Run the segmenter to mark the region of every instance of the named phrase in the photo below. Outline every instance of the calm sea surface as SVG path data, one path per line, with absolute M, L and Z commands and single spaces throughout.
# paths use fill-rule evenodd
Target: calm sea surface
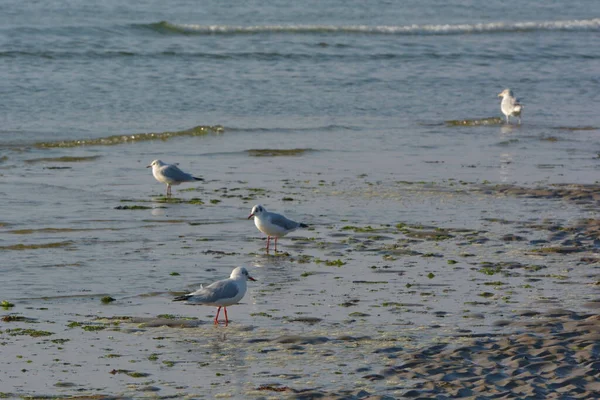
M 238 325 L 279 326 L 302 305 L 303 314 L 324 319 L 322 330 L 345 319 L 349 310 L 337 307 L 352 295 L 379 304 L 392 301 L 415 302 L 407 285 L 437 284 L 429 272 L 453 289 L 438 297 L 418 297 L 430 310 L 448 312 L 449 329 L 490 330 L 490 323 L 462 318 L 464 308 L 499 317 L 507 309 L 538 306 L 540 299 L 553 299 L 550 306 L 575 307 L 595 294 L 588 275 L 577 275 L 578 291 L 548 280 L 527 292 L 504 293 L 497 298 L 518 297 L 517 304 L 483 305 L 474 294 L 481 291 L 482 274 L 470 268 L 478 262 L 546 263 L 548 277 L 574 270 L 577 257 L 553 255 L 543 261 L 526 253 L 546 239 L 545 233 L 529 231 L 527 241 L 507 245 L 499 239 L 513 230 L 494 221 L 517 221 L 539 227 L 543 221 L 566 225 L 581 218 L 596 218 L 596 210 L 560 201 L 482 195 L 477 185 L 513 184 L 530 187 L 557 184 L 592 184 L 600 181 L 600 1 L 592 0 L 528 2 L 420 1 L 135 1 L 107 0 L 100 2 L 3 0 L 0 4 L 0 268 L 3 278 L 0 298 L 17 304 L 11 312 L 52 319 L 63 330 L 69 321 L 116 315 L 155 316 L 160 313 L 195 315 L 210 322 L 211 308 L 191 309 L 170 302 L 171 292 L 188 290 L 228 275 L 232 267 L 245 264 L 261 283 L 251 286 L 244 304 L 229 311 Z M 408 244 L 419 254 L 441 253 L 445 258 L 397 258 L 369 252 L 371 243 L 357 250 L 343 226 L 394 226 L 399 223 L 484 231 L 491 237 L 470 250 L 449 242 Z M 312 230 L 295 233 L 307 242 L 282 239 L 279 243 L 292 259 L 267 257 L 261 250 L 262 236 L 246 218 L 254 202 L 309 224 Z M 181 203 L 160 202 L 164 189 L 145 167 L 154 159 L 179 163 L 181 168 L 207 180 L 173 188 Z M 370 322 L 384 331 L 399 332 L 408 325 L 427 326 L 433 318 L 428 312 L 372 316 Z M 522 125 L 502 123 L 498 92 L 510 87 L 524 106 Z M 371 272 L 384 267 L 402 271 L 376 294 L 355 281 L 383 280 Z M 25 378 L 4 392 L 55 394 L 52 384 L 35 386 Z M 448 270 L 447 258 L 455 259 L 472 252 L 471 264 L 455 264 L 464 270 Z M 256 156 L 257 149 L 298 150 L 293 155 L 278 153 Z M 509 288 L 522 288 L 531 283 L 511 274 Z M 117 303 L 103 309 L 98 299 L 103 295 L 115 296 Z M 250 317 L 249 312 L 275 315 L 275 321 Z M 324 266 L 325 259 L 344 261 L 342 268 Z M 136 204 L 149 209 L 123 210 L 115 207 Z M 107 393 L 125 390 L 109 381 Z M 298 263 L 298 254 L 314 257 L 308 263 Z M 267 291 L 272 287 L 284 286 L 283 292 Z M 427 330 L 415 333 L 415 337 L 431 335 Z M 187 202 L 198 197 L 204 205 Z M 320 279 L 309 278 L 326 270 Z

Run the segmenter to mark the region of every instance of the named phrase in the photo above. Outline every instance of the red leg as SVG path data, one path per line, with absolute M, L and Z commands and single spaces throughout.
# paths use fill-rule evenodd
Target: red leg
M 217 313 L 214 320 L 214 324 L 217 325 L 218 325 L 218 318 L 221 308 L 219 305 L 217 312 Z
M 226 307 L 222 307 L 224 308 L 224 311 L 226 319 L 225 326 L 228 326 L 228 318 L 227 311 Z
M 278 237 L 275 237 L 275 252 L 277 252 L 277 241 Z
M 267 242 L 266 249 L 268 253 L 270 242 L 270 238 L 272 237 L 268 236 L 267 238 Z
M 171 196 L 171 185 L 167 184 L 167 192 L 166 196 L 168 197 Z

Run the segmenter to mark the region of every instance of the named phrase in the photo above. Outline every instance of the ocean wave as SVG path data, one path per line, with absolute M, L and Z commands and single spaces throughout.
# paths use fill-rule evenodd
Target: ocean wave
M 35 143 L 33 147 L 42 148 L 68 148 L 84 146 L 102 146 L 115 145 L 153 140 L 161 140 L 165 141 L 174 137 L 191 136 L 202 136 L 211 133 L 224 133 L 224 128 L 218 124 L 217 126 L 197 126 L 193 128 L 181 131 L 170 131 L 155 133 L 143 133 L 123 135 L 114 135 L 106 137 L 87 139 L 68 140 L 40 142 Z
M 327 25 L 268 25 L 246 26 L 178 24 L 165 21 L 143 25 L 141 26 L 165 34 L 208 35 L 220 34 L 227 35 L 243 35 L 267 33 L 283 33 L 296 34 L 327 33 L 401 35 L 451 35 L 481 33 L 555 31 L 573 31 L 600 30 L 600 18 L 592 19 L 552 21 L 506 22 L 496 22 L 469 24 L 435 24 L 392 26 L 378 26 L 356 25 L 341 26 Z

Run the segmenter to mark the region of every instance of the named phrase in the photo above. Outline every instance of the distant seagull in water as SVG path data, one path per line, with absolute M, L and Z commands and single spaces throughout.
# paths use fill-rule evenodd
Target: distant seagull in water
M 232 272 L 229 278 L 215 282 L 206 287 L 202 287 L 194 292 L 173 298 L 173 301 L 187 301 L 187 304 L 194 305 L 206 305 L 218 307 L 214 321 L 214 325 L 218 325 L 218 319 L 221 308 L 224 307 L 225 319 L 225 327 L 229 324 L 226 306 L 237 304 L 244 296 L 247 289 L 247 280 L 255 281 L 257 280 L 250 276 L 245 267 L 237 267 Z
M 502 113 L 506 116 L 507 123 L 510 123 L 510 116 L 514 116 L 518 117 L 518 123 L 521 124 L 521 112 L 523 107 L 513 95 L 511 90 L 507 88 L 497 95 L 503 98 L 501 102 L 501 109 Z
M 167 185 L 167 190 L 166 195 L 167 197 L 171 196 L 171 185 L 178 185 L 184 182 L 203 181 L 203 179 L 195 177 L 179 169 L 176 164 L 167 164 L 159 160 L 155 160 L 146 168 L 152 168 L 152 173 L 156 180 Z
M 271 236 L 275 238 L 275 253 L 277 250 L 277 239 L 284 236 L 293 231 L 299 228 L 307 228 L 308 225 L 291 220 L 282 215 L 267 211 L 262 205 L 258 204 L 253 207 L 249 216 L 248 219 L 254 217 L 255 226 L 262 232 L 267 235 L 267 244 L 266 249 L 268 253 Z

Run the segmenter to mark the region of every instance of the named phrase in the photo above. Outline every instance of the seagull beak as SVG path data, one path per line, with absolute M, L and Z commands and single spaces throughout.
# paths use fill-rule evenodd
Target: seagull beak
M 253 217 L 255 215 L 253 213 L 249 215 L 247 219 L 249 219 Z
M 255 281 L 257 281 L 255 278 L 248 276 L 248 280 Z
M 149 165 L 147 166 L 145 167 L 147 168 L 151 168 L 153 166 Z

